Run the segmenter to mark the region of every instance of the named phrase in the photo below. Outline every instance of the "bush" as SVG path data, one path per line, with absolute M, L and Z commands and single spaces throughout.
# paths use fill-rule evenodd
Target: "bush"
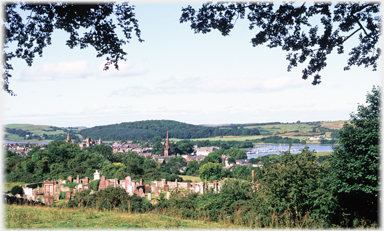
M 98 190 L 100 179 L 92 181 L 88 184 L 89 189 L 92 189 L 94 191 L 98 191 Z
M 24 192 L 23 193 L 23 188 L 19 186 L 14 186 L 11 190 L 12 195 L 20 194 L 20 196 L 23 196 Z
M 76 193 L 75 198 L 70 200 L 68 203 L 68 207 L 82 207 L 93 208 L 99 210 L 117 210 L 127 212 L 133 212 L 144 213 L 148 211 L 152 208 L 152 204 L 146 199 L 140 197 L 135 194 L 131 196 L 122 188 L 107 187 L 108 188 L 96 192 L 90 195 L 90 189 L 80 192 Z
M 67 183 L 62 185 L 65 187 L 70 187 L 68 188 L 73 189 L 80 183 L 69 182 Z
M 66 193 L 68 192 L 62 191 L 61 191 L 59 195 L 59 199 L 66 199 Z

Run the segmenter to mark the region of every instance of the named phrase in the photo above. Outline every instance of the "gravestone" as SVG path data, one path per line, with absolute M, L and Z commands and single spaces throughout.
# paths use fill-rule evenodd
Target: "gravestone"
M 128 175 L 125 179 L 125 186 L 127 193 L 128 191 L 128 187 L 131 186 L 131 177 L 129 176 Z
M 214 192 L 217 192 L 217 180 L 214 180 L 213 182 Z
M 106 188 L 106 180 L 105 176 L 101 176 L 101 178 L 99 184 L 99 190 L 102 190 Z
M 89 178 L 87 177 L 84 178 L 84 183 L 87 184 L 89 183 Z
M 164 187 L 166 184 L 166 179 L 161 179 L 161 188 L 165 188 Z
M 142 188 L 140 188 L 138 194 L 140 197 L 145 197 L 145 196 L 144 192 Z
M 70 176 L 67 178 L 69 182 L 73 182 L 73 178 Z
M 169 185 L 164 185 L 164 191 L 169 192 Z
M 146 183 L 145 186 L 145 193 L 150 193 L 150 188 L 149 183 Z
M 168 201 L 170 197 L 170 192 L 168 190 L 167 192 L 167 197 Z
M 96 180 L 100 179 L 100 174 L 97 169 L 96 172 L 94 174 L 94 180 Z
M 140 179 L 140 185 L 143 185 L 143 181 L 144 180 Z
M 160 191 L 161 191 L 160 187 L 155 187 L 155 196 L 159 196 L 160 195 Z
M 151 197 L 151 193 L 148 193 L 148 200 L 149 200 L 153 199 Z
M 127 192 L 131 195 L 133 192 L 133 187 L 131 185 L 127 187 Z

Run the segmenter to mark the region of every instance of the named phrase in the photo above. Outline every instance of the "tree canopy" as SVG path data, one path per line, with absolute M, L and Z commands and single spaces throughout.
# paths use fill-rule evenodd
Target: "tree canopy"
M 368 93 L 366 101 L 367 105 L 359 105 L 356 113 L 352 113 L 350 123 L 345 123 L 342 130 L 339 133 L 339 141 L 340 145 L 336 148 L 330 157 L 331 171 L 332 184 L 330 186 L 338 197 L 342 210 L 343 217 L 339 219 L 349 219 L 350 225 L 357 220 L 364 218 L 372 222 L 378 222 L 378 196 L 380 188 L 379 181 L 379 149 L 380 127 L 380 103 L 381 89 L 373 86 L 372 93 Z
M 299 63 L 307 62 L 307 67 L 302 70 L 304 80 L 313 75 L 313 86 L 321 82 L 319 72 L 326 67 L 328 55 L 335 50 L 340 54 L 344 53 L 344 48 L 346 41 L 356 34 L 359 36 L 357 42 L 350 52 L 348 61 L 343 70 L 349 70 L 353 65 L 377 68 L 377 61 L 380 55 L 380 49 L 378 43 L 381 31 L 380 3 L 369 3 L 365 2 L 353 3 L 322 3 L 318 2 L 310 3 L 288 3 L 276 4 L 272 2 L 239 2 L 237 3 L 205 3 L 197 10 L 190 6 L 183 8 L 180 23 L 189 22 L 192 30 L 196 33 L 207 33 L 216 28 L 223 36 L 227 36 L 235 26 L 237 20 L 247 18 L 249 22 L 249 30 L 257 29 L 257 33 L 251 40 L 253 47 L 265 44 L 268 48 L 280 47 L 289 54 L 285 57 L 288 61 L 288 72 Z
M 5 40 L 3 47 L 4 66 L 3 81 L 3 89 L 12 95 L 16 95 L 9 87 L 10 72 L 13 68 L 10 62 L 13 58 L 19 58 L 25 60 L 30 67 L 36 54 L 42 56 L 43 50 L 47 45 L 51 45 L 51 35 L 55 29 L 60 29 L 69 33 L 69 38 L 65 44 L 71 48 L 78 46 L 82 49 L 92 45 L 95 49 L 98 57 L 106 56 L 106 62 L 103 70 L 108 70 L 111 64 L 118 70 L 118 62 L 126 59 L 127 52 L 123 50 L 122 46 L 127 43 L 132 37 L 132 33 L 135 33 L 141 43 L 142 41 L 138 21 L 135 17 L 134 8 L 126 3 L 116 4 L 112 3 L 92 4 L 75 4 L 59 2 L 57 3 L 33 4 L 19 3 L 6 3 L 5 6 L 4 22 Z M 121 38 L 115 33 L 117 25 L 119 26 L 124 34 L 125 38 Z M 78 32 L 85 28 L 86 32 L 81 35 Z M 12 43 L 17 45 L 16 49 L 10 48 Z M 112 20 L 112 17 L 116 17 L 117 21 Z M 19 13 L 24 10 L 26 13 Z

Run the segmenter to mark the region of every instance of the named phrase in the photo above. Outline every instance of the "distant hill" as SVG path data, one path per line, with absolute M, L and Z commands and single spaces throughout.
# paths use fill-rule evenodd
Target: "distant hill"
M 173 138 L 183 139 L 206 138 L 216 136 L 243 135 L 256 135 L 261 134 L 257 128 L 238 128 L 238 126 L 230 126 L 212 127 L 195 125 L 169 120 L 147 120 L 145 121 L 129 122 L 117 124 L 101 126 L 98 126 L 81 130 L 80 133 L 83 137 L 90 137 L 91 139 L 114 140 L 150 140 L 157 136 L 165 138 L 168 130 L 169 136 Z
M 168 120 L 145 120 L 147 121 L 128 122 L 87 128 L 83 126 L 69 127 L 64 128 L 46 125 L 20 124 L 9 124 L 4 126 L 5 134 L 4 140 L 13 141 L 24 141 L 29 142 L 59 140 L 65 140 L 69 131 L 71 140 L 78 141 L 87 137 L 95 140 L 100 138 L 107 141 L 146 140 L 152 140 L 155 136 L 159 136 L 164 139 L 168 130 L 170 138 L 183 139 L 200 139 L 216 137 L 216 138 L 225 137 L 249 137 L 250 140 L 254 135 L 271 136 L 286 136 L 303 139 L 309 137 L 323 135 L 328 136 L 337 136 L 337 131 L 341 129 L 343 125 L 346 121 L 318 121 L 312 122 L 290 123 L 272 122 L 264 123 L 231 124 L 207 125 L 194 125 L 176 121 Z

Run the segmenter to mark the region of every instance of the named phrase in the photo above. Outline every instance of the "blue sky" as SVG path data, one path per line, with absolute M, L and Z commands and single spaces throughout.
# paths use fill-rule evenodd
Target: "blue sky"
M 342 71 L 347 62 L 348 46 L 353 45 L 353 40 L 349 40 L 344 55 L 333 54 L 328 60 L 328 66 L 321 72 L 322 84 L 315 86 L 311 85 L 312 79 L 301 80 L 302 65 L 287 73 L 286 53 L 279 48 L 271 49 L 264 46 L 252 47 L 250 40 L 258 31 L 248 29 L 248 21 L 239 20 L 230 35 L 223 37 L 217 30 L 207 34 L 194 34 L 187 23 L 180 24 L 181 8 L 187 6 L 189 2 L 167 3 L 143 3 L 131 2 L 136 6 L 135 11 L 145 43 L 138 43 L 136 36 L 124 47 L 128 53 L 127 62 L 120 63 L 120 70 L 101 71 L 106 58 L 96 58 L 96 52 L 92 47 L 82 50 L 78 48 L 72 49 L 65 46 L 65 40 L 69 37 L 65 32 L 55 31 L 51 45 L 45 48 L 42 58 L 36 57 L 31 68 L 22 60 L 11 61 L 14 67 L 10 81 L 10 87 L 18 95 L 14 97 L 2 92 L 3 124 L 16 123 L 26 123 L 59 126 L 93 126 L 145 120 L 167 119 L 194 124 L 208 124 L 309 121 L 347 120 L 351 112 L 356 111 L 358 103 L 363 104 L 367 93 L 371 90 L 373 85 L 381 85 L 381 66 L 375 73 L 370 68 L 352 67 L 350 71 Z M 202 5 L 193 2 L 193 6 Z

